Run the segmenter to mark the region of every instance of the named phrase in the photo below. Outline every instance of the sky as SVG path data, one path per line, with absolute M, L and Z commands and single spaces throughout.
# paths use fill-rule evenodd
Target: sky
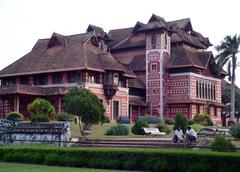
M 101 27 L 106 31 L 119 28 L 132 27 L 138 20 L 146 24 L 153 13 L 162 17 L 167 21 L 177 20 L 184 18 L 190 18 L 192 23 L 193 29 L 201 33 L 206 37 L 208 37 L 213 45 L 209 50 L 213 50 L 214 56 L 217 52 L 214 50 L 214 46 L 219 44 L 226 35 L 240 34 L 240 0 L 200 0 L 196 1 L 192 0 L 108 0 L 0 0 L 0 70 L 12 63 L 30 51 L 38 39 L 51 37 L 52 33 L 56 32 L 63 35 L 68 35 L 81 33 L 85 32 L 89 24 L 93 24 Z M 237 72 L 236 84 L 240 87 L 240 66 Z

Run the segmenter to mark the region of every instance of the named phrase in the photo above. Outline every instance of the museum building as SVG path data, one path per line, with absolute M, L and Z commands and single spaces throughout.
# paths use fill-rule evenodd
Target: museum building
M 223 106 L 221 98 L 221 82 L 227 73 L 222 70 L 218 71 L 212 53 L 206 49 L 212 45 L 207 38 L 193 29 L 190 18 L 167 22 L 163 18 L 153 14 L 146 24 L 137 21 L 133 27 L 110 30 L 107 34 L 100 26 L 89 25 L 85 33 L 66 36 L 57 33 L 53 33 L 51 37 L 46 39 L 39 39 L 33 47 L 31 51 L 12 64 L 0 71 L 0 78 L 1 82 L 0 91 L 0 114 L 3 118 L 8 112 L 15 111 L 28 116 L 27 105 L 33 101 L 37 97 L 45 98 L 51 102 L 59 113 L 64 112 L 64 105 L 63 98 L 65 93 L 72 87 L 77 87 L 90 90 L 97 95 L 102 102 L 105 108 L 105 113 L 111 120 L 115 120 L 120 116 L 127 116 L 134 122 L 141 116 L 148 114 L 154 116 L 159 116 L 163 118 L 172 118 L 179 112 L 183 114 L 190 120 L 196 114 L 209 114 L 215 123 L 221 123 L 221 110 Z

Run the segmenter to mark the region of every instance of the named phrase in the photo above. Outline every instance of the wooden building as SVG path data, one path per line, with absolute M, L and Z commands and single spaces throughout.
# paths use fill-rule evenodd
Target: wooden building
M 52 102 L 59 113 L 63 111 L 63 97 L 70 87 L 76 86 L 89 89 L 96 94 L 103 103 L 106 110 L 106 114 L 112 121 L 120 116 L 129 116 L 132 121 L 136 121 L 140 115 L 150 114 L 156 116 L 165 117 L 174 117 L 178 111 L 182 113 L 190 119 L 197 113 L 201 114 L 205 113 L 209 114 L 216 123 L 221 123 L 221 108 L 223 107 L 221 99 L 221 81 L 225 76 L 227 72 L 222 71 L 220 75 L 216 73 L 216 68 L 212 53 L 206 50 L 211 44 L 208 39 L 204 37 L 199 33 L 193 30 L 190 19 L 184 19 L 175 21 L 167 22 L 162 18 L 153 14 L 146 24 L 138 22 L 132 27 L 120 29 L 111 30 L 107 33 L 101 28 L 93 25 L 89 25 L 85 33 L 76 35 L 65 36 L 55 33 L 48 39 L 39 39 L 30 52 L 12 64 L 3 69 L 0 73 L 1 84 L 0 91 L 0 113 L 4 116 L 7 112 L 14 111 L 20 112 L 27 116 L 28 114 L 26 107 L 34 98 L 39 97 L 45 98 Z

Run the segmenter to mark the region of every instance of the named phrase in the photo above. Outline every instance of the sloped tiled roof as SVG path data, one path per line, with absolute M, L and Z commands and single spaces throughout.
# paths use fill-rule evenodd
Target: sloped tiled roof
M 134 57 L 132 60 L 129 64 L 129 66 L 133 71 L 146 70 L 146 58 L 144 53 L 143 55 L 139 55 L 135 56 Z
M 190 49 L 183 46 L 180 46 L 171 50 L 171 57 L 167 65 L 167 68 L 187 67 L 195 67 L 203 69 L 205 69 L 212 55 L 212 53 L 210 52 L 199 52 L 191 50 Z
M 139 31 L 145 31 L 147 30 L 163 28 L 164 29 L 170 29 L 172 33 L 171 36 L 171 43 L 176 43 L 181 42 L 186 43 L 198 48 L 205 49 L 213 44 L 209 43 L 209 39 L 204 37 L 199 33 L 193 30 L 192 27 L 191 22 L 189 18 L 173 21 L 167 22 L 162 18 L 154 14 L 153 14 L 147 24 L 141 23 L 142 22 L 137 22 L 134 27 L 119 29 L 114 30 L 110 30 L 108 34 L 111 38 L 113 40 L 109 45 L 112 50 L 137 47 L 144 46 L 145 46 L 145 42 L 141 40 L 137 39 L 136 41 L 132 39 L 132 35 L 133 35 Z
M 118 62 L 109 54 L 103 54 L 102 50 L 90 44 L 86 43 L 92 36 L 92 32 L 87 33 L 76 35 L 64 36 L 66 42 L 66 46 L 59 46 L 59 45 L 48 48 L 48 44 L 51 39 L 41 39 L 37 41 L 31 52 L 30 52 L 15 62 L 3 69 L 0 73 L 0 77 L 31 74 L 35 74 L 52 72 L 65 71 L 78 70 L 85 69 L 99 71 L 104 72 L 108 67 L 112 67 L 113 70 L 117 70 L 121 71 L 130 77 L 134 77 L 134 74 Z

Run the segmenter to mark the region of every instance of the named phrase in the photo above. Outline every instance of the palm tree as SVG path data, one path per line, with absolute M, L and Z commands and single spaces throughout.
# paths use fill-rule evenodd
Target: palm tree
M 225 65 L 228 64 L 228 67 L 229 79 L 231 82 L 231 100 L 230 117 L 230 121 L 234 122 L 235 106 L 235 71 L 237 64 L 237 56 L 235 56 L 239 53 L 240 39 L 240 35 L 234 35 L 233 37 L 229 36 L 226 36 L 222 42 L 218 46 L 217 44 L 216 49 L 219 53 L 216 58 L 217 65 L 221 68 Z

